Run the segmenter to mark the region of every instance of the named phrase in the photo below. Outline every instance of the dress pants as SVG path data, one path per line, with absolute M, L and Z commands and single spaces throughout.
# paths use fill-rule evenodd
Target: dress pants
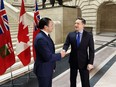
M 45 4 L 46 0 L 42 0 L 42 8 L 45 8 Z
M 50 3 L 52 4 L 52 8 L 54 6 L 55 0 L 50 0 Z M 63 1 L 61 0 L 57 0 L 59 5 L 63 5 Z
M 37 77 L 38 79 L 39 87 L 52 87 L 52 76 L 50 77 Z
M 85 69 L 71 68 L 70 69 L 70 87 L 76 87 L 76 82 L 78 71 L 79 69 L 80 74 L 82 87 L 90 87 L 89 78 L 89 72 L 85 67 Z

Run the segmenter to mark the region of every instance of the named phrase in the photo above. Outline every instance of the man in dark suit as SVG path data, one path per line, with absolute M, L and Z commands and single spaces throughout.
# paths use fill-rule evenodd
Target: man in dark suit
M 45 4 L 46 0 L 42 0 L 42 8 L 45 8 Z
M 45 4 L 46 0 L 42 0 L 42 8 L 45 8 Z M 54 6 L 55 0 L 50 0 L 50 4 L 51 4 L 53 8 Z M 63 5 L 63 1 L 61 0 L 57 0 L 59 5 L 62 6 Z
M 54 44 L 52 40 L 49 35 L 52 32 L 53 28 L 53 23 L 51 19 L 49 18 L 42 18 L 39 22 L 39 27 L 41 30 L 40 32 L 36 37 L 34 41 L 34 45 L 36 53 L 36 58 L 34 66 L 34 72 L 36 75 L 38 79 L 39 85 L 39 87 L 52 87 L 52 78 L 53 72 L 55 68 L 55 62 L 62 59 L 61 58 L 62 56 L 63 58 L 65 54 L 64 52 L 58 53 L 55 54 L 55 49 Z
M 74 32 L 70 32 L 67 37 L 66 39 L 66 43 L 65 41 L 63 48 L 65 52 L 67 51 L 70 45 L 71 45 L 71 50 L 69 59 L 70 69 L 70 87 L 76 87 L 76 79 L 78 71 L 79 69 L 81 79 L 82 87 L 90 87 L 89 78 L 89 71 L 93 68 L 94 54 L 94 43 L 92 34 L 84 30 L 84 25 L 85 27 L 86 21 L 82 18 L 78 18 L 75 22 L 75 30 Z
M 61 0 L 57 0 L 59 5 L 62 6 L 63 5 L 63 1 Z M 55 0 L 50 0 L 50 2 L 52 6 L 53 8 L 54 6 Z

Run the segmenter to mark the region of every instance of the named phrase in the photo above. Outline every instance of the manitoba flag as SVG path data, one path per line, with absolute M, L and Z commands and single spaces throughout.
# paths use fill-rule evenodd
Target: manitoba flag
M 25 15 L 26 17 L 26 12 L 24 6 L 24 1 L 22 0 L 21 11 L 20 10 L 19 24 L 18 34 L 17 39 L 18 37 L 18 42 L 16 46 L 16 52 L 19 59 L 20 59 L 24 66 L 28 65 L 30 63 L 31 55 L 30 50 L 29 39 L 28 32 L 29 34 L 28 29 L 28 25 L 26 25 L 26 20 Z
M 8 68 L 14 64 L 15 63 L 15 59 L 14 52 L 11 40 L 10 31 L 8 23 L 8 20 L 5 9 L 4 10 L 4 5 L 3 0 L 0 0 L 0 75 L 4 74 L 7 68 Z
M 35 0 L 35 6 L 34 19 L 34 24 L 33 37 L 33 53 L 34 61 L 36 59 L 36 55 L 34 47 L 34 40 L 36 36 L 40 31 L 41 30 L 37 28 L 37 24 L 39 23 L 40 17 L 37 3 L 37 0 Z

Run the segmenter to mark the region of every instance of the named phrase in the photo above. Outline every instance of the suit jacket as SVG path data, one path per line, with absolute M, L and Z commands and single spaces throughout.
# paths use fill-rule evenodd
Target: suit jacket
M 34 45 L 36 53 L 36 58 L 34 66 L 34 73 L 38 76 L 43 77 L 47 77 L 52 76 L 54 67 L 55 67 L 55 63 L 56 61 L 61 59 L 61 54 L 59 53 L 55 54 L 55 49 L 53 41 L 52 42 L 51 38 L 48 37 L 45 33 L 41 31 L 36 37 L 34 43 Z
M 64 44 L 63 49 L 67 51 L 70 45 L 71 45 L 71 50 L 70 54 L 69 61 L 71 67 L 75 67 L 82 68 L 87 67 L 87 64 L 93 64 L 94 56 L 94 43 L 92 34 L 84 30 L 82 35 L 81 42 L 78 48 L 77 46 L 76 35 L 77 35 L 76 31 L 72 32 L 69 33 Z M 89 47 L 89 51 L 88 49 Z

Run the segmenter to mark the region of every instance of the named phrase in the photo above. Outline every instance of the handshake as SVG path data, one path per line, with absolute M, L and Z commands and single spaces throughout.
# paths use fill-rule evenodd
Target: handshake
M 62 59 L 66 54 L 65 50 L 63 50 L 60 52 L 61 54 Z

